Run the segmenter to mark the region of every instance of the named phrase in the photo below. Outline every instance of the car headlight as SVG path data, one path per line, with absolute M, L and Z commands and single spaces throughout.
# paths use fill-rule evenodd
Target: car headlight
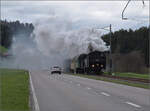
M 94 67 L 94 64 L 91 66 Z

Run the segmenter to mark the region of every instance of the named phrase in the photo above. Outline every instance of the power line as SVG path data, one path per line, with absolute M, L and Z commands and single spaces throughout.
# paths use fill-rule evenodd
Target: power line
M 122 12 L 122 20 L 127 20 L 129 18 L 124 17 L 124 13 L 127 7 L 131 0 L 128 0 L 128 1 L 124 8 Z M 145 6 L 144 0 L 142 0 L 143 6 Z

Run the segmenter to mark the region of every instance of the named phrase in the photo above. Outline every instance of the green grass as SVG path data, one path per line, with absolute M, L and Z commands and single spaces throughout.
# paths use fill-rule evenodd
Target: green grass
M 122 73 L 116 72 L 112 74 L 116 75 L 114 76 L 125 77 L 138 78 L 145 79 L 149 79 L 150 77 L 150 75 L 148 74 L 144 74 L 130 73 L 131 72 L 127 73 Z M 104 73 L 107 75 L 109 73 Z
M 4 69 L 0 69 L 0 89 L 1 93 L 0 98 L 0 111 L 29 111 L 29 77 L 28 72 L 24 70 Z
M 127 85 L 130 86 L 142 88 L 149 89 L 150 88 L 149 84 L 145 84 L 137 83 L 130 82 L 121 80 L 111 79 L 107 78 L 94 75 L 90 75 L 80 74 L 71 74 L 71 75 L 83 77 L 96 80 L 100 80 L 110 82 L 121 84 Z
M 0 53 L 4 53 L 7 52 L 7 49 L 4 47 L 0 45 Z

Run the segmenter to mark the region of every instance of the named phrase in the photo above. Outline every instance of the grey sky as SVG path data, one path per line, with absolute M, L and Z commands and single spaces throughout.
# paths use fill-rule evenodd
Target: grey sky
M 131 1 L 125 12 L 125 16 L 129 18 L 129 20 L 124 22 L 121 18 L 121 13 L 127 2 L 128 1 L 96 1 L 92 2 L 88 1 L 76 1 L 78 2 L 73 1 L 67 2 L 69 1 L 61 1 L 63 2 L 57 1 L 43 1 L 45 2 L 39 1 L 23 1 L 19 2 L 11 1 L 5 1 L 1 2 L 1 17 L 2 19 L 6 19 L 10 21 L 16 20 L 20 20 L 22 22 L 31 22 L 35 24 L 37 21 L 46 19 L 52 16 L 57 16 L 63 20 L 72 23 L 73 27 L 92 27 L 96 26 L 103 27 L 107 26 L 112 23 L 113 30 L 117 30 L 123 28 L 127 29 L 130 28 L 136 29 L 142 26 L 148 26 L 149 16 L 149 1 L 145 1 L 146 7 L 145 5 L 144 9 L 141 1 Z

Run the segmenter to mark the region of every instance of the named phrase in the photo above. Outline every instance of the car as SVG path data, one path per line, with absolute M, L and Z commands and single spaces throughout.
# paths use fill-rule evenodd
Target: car
M 51 68 L 51 74 L 57 73 L 55 74 L 61 74 L 62 70 L 61 72 L 61 67 L 57 66 L 55 66 Z

